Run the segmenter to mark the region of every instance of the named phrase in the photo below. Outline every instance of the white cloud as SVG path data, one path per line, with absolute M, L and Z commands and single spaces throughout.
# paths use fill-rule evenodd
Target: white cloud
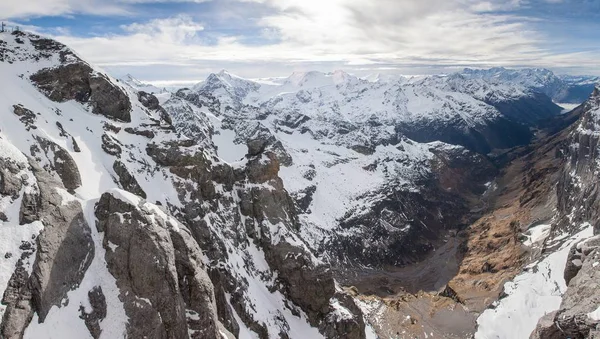
M 243 0 L 265 9 L 259 13 L 267 13 L 256 19 L 249 19 L 259 33 L 257 39 L 268 37 L 273 43 L 244 45 L 242 37 L 219 35 L 208 43 L 204 25 L 185 15 L 124 25 L 122 34 L 90 38 L 78 38 L 62 34 L 59 39 L 71 46 L 89 60 L 107 67 L 138 67 L 157 64 L 200 69 L 227 67 L 228 63 L 240 68 L 233 70 L 248 76 L 256 76 L 257 65 L 278 65 L 273 70 L 328 66 L 373 68 L 394 66 L 409 67 L 512 66 L 565 67 L 569 63 L 598 69 L 593 64 L 594 56 L 589 53 L 555 54 L 541 47 L 546 38 L 531 28 L 531 19 L 511 15 L 493 14 L 489 12 L 518 7 L 521 0 L 480 2 L 473 0 L 288 0 Z M 223 4 L 235 6 L 235 2 L 222 0 L 220 10 L 226 10 Z M 231 20 L 231 26 L 250 24 Z
M 32 17 L 45 16 L 71 15 L 78 13 L 83 13 L 99 15 L 123 15 L 127 13 L 125 8 L 109 1 L 95 0 L 27 0 L 26 4 L 21 0 L 2 0 L 0 3 L 0 15 L 5 19 L 19 19 Z
M 23 19 L 32 17 L 47 16 L 65 16 L 77 14 L 108 15 L 134 15 L 135 13 L 129 5 L 155 3 L 198 3 L 211 1 L 213 0 L 26 0 L 26 4 L 21 0 L 0 0 L 0 18 L 9 19 Z

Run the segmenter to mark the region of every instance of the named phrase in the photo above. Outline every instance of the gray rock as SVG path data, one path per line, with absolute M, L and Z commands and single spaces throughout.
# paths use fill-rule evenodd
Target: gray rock
M 71 191 L 81 186 L 81 177 L 76 163 L 68 152 L 57 144 L 43 137 L 35 136 L 35 138 L 44 153 L 46 158 L 49 160 L 51 167 L 50 169 L 56 172 L 61 179 L 65 188 Z M 35 157 L 35 152 L 31 154 Z
M 23 200 L 32 202 L 31 207 L 21 207 L 21 223 L 37 220 L 43 222 L 44 228 L 37 238 L 37 248 L 31 276 L 24 275 L 19 265 L 13 274 L 11 291 L 2 300 L 7 306 L 1 325 L 2 335 L 7 338 L 21 338 L 24 330 L 30 322 L 33 312 L 37 313 L 41 322 L 45 319 L 51 307 L 61 305 L 68 293 L 79 285 L 94 255 L 94 248 L 89 227 L 84 218 L 81 206 L 77 201 L 66 202 L 56 189 L 64 189 L 64 186 L 35 164 L 30 164 L 38 184 L 39 194 L 24 195 Z
M 22 187 L 21 179 L 17 177 L 18 172 L 22 170 L 24 166 L 14 162 L 4 159 L 0 159 L 0 194 L 7 196 L 10 196 L 14 198 L 18 197 L 20 191 Z
M 572 278 L 576 276 L 583 264 L 589 254 L 596 249 L 600 247 L 600 236 L 594 236 L 573 245 L 570 250 L 567 260 L 564 272 L 564 277 L 567 284 L 568 285 Z
M 154 132 L 150 130 L 147 130 L 136 128 L 127 127 L 123 130 L 126 132 L 130 134 L 132 134 L 146 137 L 147 138 L 151 139 L 155 137 L 155 133 Z
M 44 228 L 38 237 L 37 249 L 31 280 L 34 295 L 35 308 L 41 321 L 43 321 L 51 307 L 57 305 L 66 297 L 67 292 L 78 286 L 91 262 L 94 254 L 94 248 L 90 228 L 85 220 L 81 206 L 79 202 L 73 201 L 66 203 L 54 187 L 61 187 L 39 168 L 34 170 L 40 190 L 40 220 L 44 224 Z
M 336 292 L 334 297 L 338 304 L 352 315 L 341 315 L 340 312 L 331 306 L 328 314 L 319 327 L 322 333 L 329 339 L 363 339 L 365 336 L 365 325 L 361 311 L 354 301 L 352 297 L 342 292 Z
M 129 321 L 127 329 L 129 338 L 188 338 L 188 328 L 194 338 L 219 338 L 218 325 L 212 284 L 203 268 L 201 251 L 182 225 L 177 225 L 174 219 L 167 220 L 161 215 L 140 203 L 138 207 L 117 198 L 109 193 L 104 193 L 97 204 L 95 212 L 98 219 L 98 230 L 105 233 L 104 244 L 109 271 L 116 279 Z
M 91 312 L 86 312 L 84 307 L 82 305 L 80 308 L 81 315 L 80 316 L 84 321 L 90 333 L 94 339 L 99 339 L 101 332 L 100 322 L 106 317 L 107 313 L 107 306 L 105 297 L 102 291 L 101 287 L 97 286 L 88 292 L 88 299 L 92 309 Z
M 102 146 L 103 151 L 110 155 L 117 156 L 117 157 L 121 155 L 122 151 L 122 149 L 118 140 L 112 137 L 105 133 L 104 133 L 101 138 L 102 142 Z
M 46 68 L 30 76 L 30 80 L 50 99 L 57 102 L 62 102 L 70 100 L 76 100 L 82 103 L 89 103 L 92 107 L 93 113 L 102 115 L 112 119 L 128 122 L 131 121 L 130 110 L 131 112 L 131 103 L 127 95 L 118 87 L 113 84 L 104 76 L 94 71 L 90 66 L 80 61 L 59 66 L 55 68 Z
M 19 116 L 19 120 L 26 126 L 26 130 L 29 131 L 31 129 L 37 129 L 36 125 L 35 124 L 37 117 L 35 113 L 21 105 L 13 105 L 13 111 L 15 115 Z
M 19 261 L 9 281 L 1 301 L 2 304 L 7 306 L 4 315 L 0 324 L 0 337 L 8 339 L 18 338 L 22 338 L 24 332 L 31 320 L 34 314 L 31 289 L 29 286 L 29 274 L 23 266 L 21 261 Z
M 147 197 L 145 193 L 135 178 L 128 170 L 124 163 L 123 164 L 120 160 L 116 160 L 113 164 L 113 169 L 117 175 L 119 183 L 123 189 L 127 191 L 137 195 L 143 198 Z
M 532 333 L 531 338 L 555 339 L 564 338 L 593 338 L 597 337 L 600 326 L 600 319 L 589 316 L 589 314 L 597 310 L 600 304 L 600 271 L 597 267 L 600 262 L 600 250 L 596 247 L 583 258 L 583 262 L 578 272 L 570 281 L 567 290 L 564 295 L 560 308 L 555 314 L 546 316 L 539 321 L 535 331 Z

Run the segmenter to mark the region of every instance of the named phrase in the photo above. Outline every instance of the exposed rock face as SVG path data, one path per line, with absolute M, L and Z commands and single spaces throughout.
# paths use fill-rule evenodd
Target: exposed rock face
M 105 233 L 104 244 L 109 271 L 116 278 L 120 293 L 120 298 L 124 303 L 126 313 L 130 320 L 127 329 L 129 337 L 172 338 L 187 338 L 189 330 L 194 338 L 220 338 L 213 291 L 213 287 L 202 263 L 202 253 L 184 226 L 166 215 L 155 206 L 144 202 L 133 195 L 124 201 L 110 193 L 105 193 L 97 204 L 95 213 L 98 219 L 98 230 Z
M 223 127 L 233 129 L 236 133 L 236 141 L 247 144 L 248 150 L 248 156 L 256 156 L 264 152 L 269 151 L 276 155 L 279 163 L 284 166 L 292 166 L 293 160 L 282 144 L 270 131 L 270 130 L 258 122 L 253 122 L 249 124 L 246 122 L 228 118 L 223 121 Z
M 80 307 L 81 314 L 80 318 L 84 319 L 87 328 L 94 339 L 98 339 L 102 331 L 100 327 L 100 322 L 106 317 L 107 313 L 107 306 L 105 297 L 102 291 L 101 287 L 97 286 L 88 292 L 88 299 L 92 308 L 91 312 L 86 312 L 84 306 Z
M 568 285 L 559 310 L 541 319 L 530 338 L 600 338 L 600 315 L 598 309 L 600 302 L 599 284 L 600 280 L 600 272 L 597 267 L 600 261 L 600 241 L 597 235 L 600 231 L 600 215 L 596 207 L 599 200 L 597 173 L 598 169 L 598 125 L 600 110 L 600 90 L 596 88 L 589 100 L 577 109 L 581 115 L 579 120 L 573 127 L 570 134 L 570 146 L 565 149 L 567 160 L 557 187 L 558 197 L 558 221 L 553 227 L 552 231 L 557 234 L 566 232 L 575 233 L 584 223 L 592 224 L 595 236 L 578 243 L 570 249 L 564 273 L 564 278 Z
M 566 152 L 568 162 L 558 183 L 557 189 L 559 196 L 558 206 L 560 219 L 553 231 L 558 232 L 564 230 L 571 231 L 575 226 L 580 225 L 584 222 L 590 222 L 594 227 L 594 234 L 600 232 L 600 210 L 596 207 L 600 201 L 600 189 L 597 177 L 598 166 L 597 162 L 600 136 L 598 132 L 598 121 L 600 121 L 600 89 L 596 88 L 588 101 L 579 108 L 582 112 L 579 121 L 575 124 L 570 137 L 570 145 Z
M 138 91 L 138 99 L 142 104 L 142 105 L 151 110 L 158 111 L 160 115 L 161 119 L 163 119 L 168 125 L 172 125 L 172 120 L 170 116 L 167 112 L 159 103 L 158 99 L 153 94 L 142 91 Z
M 20 208 L 27 211 L 27 218 L 22 222 L 42 222 L 44 229 L 37 238 L 37 248 L 31 275 L 26 272 L 21 264 L 17 265 L 2 301 L 7 306 L 0 329 L 1 335 L 6 338 L 18 338 L 22 336 L 35 311 L 42 322 L 52 307 L 61 305 L 68 292 L 79 285 L 94 255 L 94 250 L 89 228 L 83 216 L 83 212 L 79 203 L 75 201 L 67 201 L 57 190 L 65 190 L 63 186 L 42 169 L 32 163 L 32 167 L 37 183 L 38 192 L 32 194 L 29 200 L 23 199 L 23 204 L 35 204 Z
M 583 244 L 577 244 L 584 248 L 594 248 L 582 261 L 581 266 L 578 272 L 570 281 L 559 310 L 546 316 L 540 320 L 536 329 L 532 334 L 531 338 L 539 339 L 578 338 L 596 338 L 600 337 L 600 316 L 598 311 L 600 303 L 600 271 L 596 267 L 600 261 L 600 253 L 598 245 L 592 246 L 588 241 Z M 596 237 L 594 244 L 598 241 Z
M 564 273 L 565 283 L 566 281 L 567 286 L 571 280 L 577 275 L 583 264 L 589 255 L 594 251 L 600 247 L 600 236 L 595 236 L 572 246 L 569 253 Z
M 53 101 L 62 102 L 69 100 L 76 100 L 82 103 L 90 103 L 93 113 L 103 115 L 109 118 L 128 122 L 131 121 L 130 113 L 131 109 L 131 103 L 123 91 L 110 82 L 106 77 L 93 71 L 93 69 L 82 61 L 63 65 L 54 68 L 44 69 L 33 75 L 30 78 L 47 97 Z
M 37 158 L 42 163 L 47 163 L 48 169 L 50 172 L 55 171 L 63 182 L 64 187 L 71 191 L 81 186 L 81 176 L 76 163 L 67 151 L 55 143 L 45 138 L 36 136 L 35 138 L 44 154 L 39 154 L 38 149 L 32 147 L 31 151 L 31 155 Z M 47 161 L 42 161 L 42 156 L 46 158 Z
M 15 115 L 19 116 L 19 120 L 26 126 L 26 130 L 35 129 L 36 129 L 35 122 L 37 117 L 35 113 L 21 105 L 13 105 L 13 110 Z
M 143 198 L 147 198 L 146 194 L 140 186 L 134 176 L 130 174 L 127 168 L 120 160 L 116 160 L 113 165 L 113 169 L 118 176 L 118 180 L 123 189 L 129 192 L 137 195 Z
M 120 142 L 108 134 L 104 133 L 101 138 L 102 142 L 101 146 L 103 151 L 110 155 L 116 156 L 120 156 L 122 152 L 122 149 L 120 145 Z

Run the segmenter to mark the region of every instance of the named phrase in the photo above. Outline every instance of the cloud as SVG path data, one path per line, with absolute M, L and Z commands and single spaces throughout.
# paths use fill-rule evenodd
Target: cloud
M 537 18 L 521 14 L 518 10 L 528 4 L 529 0 L 496 1 L 448 0 L 247 0 L 218 0 L 203 8 L 212 10 L 200 16 L 193 12 L 165 18 L 141 20 L 120 26 L 120 31 L 105 35 L 92 37 L 75 37 L 68 34 L 56 34 L 58 39 L 68 44 L 90 61 L 112 69 L 139 68 L 148 72 L 151 65 L 172 69 L 194 69 L 193 76 L 198 77 L 198 70 L 229 68 L 246 76 L 259 76 L 256 70 L 266 70 L 268 76 L 277 71 L 324 67 L 349 68 L 366 70 L 380 68 L 452 68 L 464 66 L 522 66 L 567 67 L 576 63 L 587 69 L 600 71 L 592 62 L 598 58 L 598 51 L 558 52 L 548 48 L 549 38 L 535 28 Z M 119 0 L 128 3 L 155 0 Z
M 197 36 L 198 32 L 204 30 L 204 26 L 201 24 L 194 21 L 191 17 L 182 14 L 171 18 L 161 19 L 155 19 L 142 23 L 134 23 L 127 25 L 122 25 L 121 28 L 126 32 L 142 39 L 150 37 L 164 43 L 175 44 L 183 44 L 189 42 L 193 42 Z
M 0 3 L 0 14 L 5 19 L 21 19 L 33 17 L 46 16 L 73 15 L 73 14 L 82 13 L 98 15 L 123 15 L 127 14 L 127 10 L 123 7 L 115 3 L 109 1 L 95 0 L 28 0 L 25 5 L 22 0 L 2 0 Z
M 28 0 L 25 5 L 22 0 L 2 0 L 0 3 L 0 15 L 5 19 L 25 19 L 33 17 L 50 16 L 69 16 L 77 14 L 86 14 L 106 16 L 112 15 L 127 16 L 135 15 L 135 11 L 131 5 L 149 4 L 188 3 L 198 3 L 207 2 L 213 0 Z

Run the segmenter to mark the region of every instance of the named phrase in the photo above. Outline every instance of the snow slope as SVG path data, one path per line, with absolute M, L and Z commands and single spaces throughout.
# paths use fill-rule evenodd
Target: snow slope
M 559 309 L 562 300 L 561 296 L 567 289 L 563 274 L 570 248 L 575 243 L 592 236 L 592 227 L 585 224 L 581 231 L 566 239 L 555 239 L 556 242 L 562 242 L 559 249 L 538 261 L 527 266 L 521 274 L 505 284 L 504 291 L 507 296 L 494 303 L 494 307 L 483 312 L 477 320 L 478 329 L 475 335 L 476 339 L 527 339 L 535 328 L 539 319 L 546 314 Z

